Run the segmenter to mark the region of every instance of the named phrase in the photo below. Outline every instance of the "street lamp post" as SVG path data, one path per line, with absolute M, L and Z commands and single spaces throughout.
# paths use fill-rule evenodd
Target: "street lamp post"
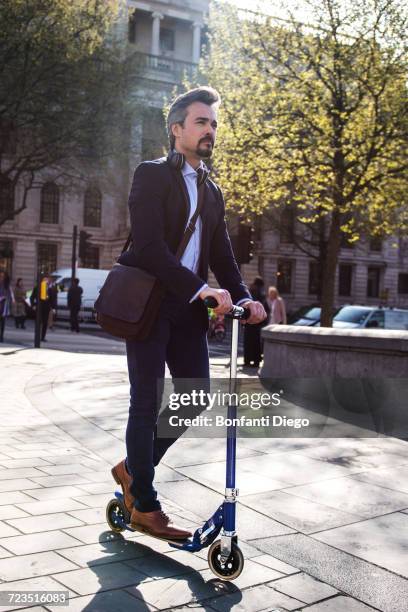
M 41 290 L 42 274 L 39 266 L 37 272 L 37 285 L 36 283 L 37 289 L 36 305 L 35 318 L 35 329 L 34 348 L 40 348 L 41 344 L 41 332 L 40 334 L 41 326 Z
M 76 266 L 77 236 L 77 225 L 73 225 L 73 235 L 72 250 L 71 271 L 71 287 L 73 284 L 73 279 L 75 278 L 76 274 Z

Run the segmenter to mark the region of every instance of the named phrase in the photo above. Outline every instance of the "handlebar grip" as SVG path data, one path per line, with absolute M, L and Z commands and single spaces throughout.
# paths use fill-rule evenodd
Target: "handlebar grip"
M 204 299 L 204 303 L 207 308 L 215 308 L 219 305 L 218 304 L 217 300 L 213 297 L 209 296 L 211 297 L 207 297 Z
M 234 305 L 230 312 L 225 315 L 230 318 L 235 318 L 245 320 L 250 317 L 250 309 Z M 217 300 L 213 297 L 210 296 L 204 299 L 204 303 L 207 308 L 217 308 L 218 304 Z

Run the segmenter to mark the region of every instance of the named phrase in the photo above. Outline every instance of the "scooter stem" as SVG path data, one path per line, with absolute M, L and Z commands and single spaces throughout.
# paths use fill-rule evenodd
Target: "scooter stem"
M 239 324 L 238 319 L 233 318 L 232 321 L 231 354 L 230 369 L 230 374 L 229 389 L 230 393 L 235 393 L 236 389 L 237 368 L 238 346 L 238 342 Z

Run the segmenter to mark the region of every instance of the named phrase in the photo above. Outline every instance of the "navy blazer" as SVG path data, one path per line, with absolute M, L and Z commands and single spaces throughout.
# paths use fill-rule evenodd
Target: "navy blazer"
M 209 266 L 213 272 L 220 286 L 228 290 L 234 303 L 241 299 L 251 297 L 249 292 L 241 277 L 232 249 L 225 222 L 225 205 L 221 191 L 215 183 L 208 178 L 205 184 L 205 191 L 203 207 L 200 214 L 202 221 L 202 231 L 201 248 L 198 274 L 193 273 L 176 259 L 175 254 L 184 232 L 189 215 L 188 200 L 181 189 L 175 170 L 164 157 L 153 161 L 142 162 L 136 169 L 128 202 L 130 214 L 132 241 L 131 248 L 120 256 L 119 263 L 142 268 L 156 277 L 166 289 L 188 302 L 207 280 Z M 185 180 L 180 173 L 181 181 Z

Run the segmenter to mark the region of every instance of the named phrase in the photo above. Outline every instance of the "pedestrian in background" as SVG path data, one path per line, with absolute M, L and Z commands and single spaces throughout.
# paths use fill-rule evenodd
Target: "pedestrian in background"
M 269 311 L 269 324 L 287 324 L 286 310 L 284 301 L 282 297 L 281 298 L 278 291 L 275 286 L 270 286 L 268 290 L 268 294 L 266 300 Z
M 40 290 L 37 285 L 34 287 L 30 297 L 31 306 L 36 310 L 37 306 L 40 308 L 41 326 L 41 341 L 46 342 L 46 335 L 48 327 L 48 323 L 51 306 L 51 302 L 49 292 L 49 280 L 48 276 L 44 276 L 40 284 Z
M 22 282 L 22 278 L 18 278 L 14 290 L 14 294 L 15 302 L 13 310 L 14 312 L 15 326 L 18 330 L 18 328 L 25 329 L 26 311 L 26 305 L 25 300 L 26 294 L 26 290 Z
M 249 367 L 253 364 L 253 367 L 258 367 L 262 358 L 262 352 L 261 329 L 267 323 L 264 321 L 256 324 L 244 326 L 244 366 Z M 264 282 L 262 278 L 258 276 L 254 280 L 249 289 L 253 299 L 261 303 L 268 313 L 264 290 Z
M 48 320 L 48 328 L 52 330 L 54 329 L 54 322 L 57 309 L 58 297 L 58 288 L 55 277 L 51 277 L 50 284 L 49 282 L 48 290 L 50 302 L 50 308 Z
M 0 342 L 4 342 L 4 333 L 6 318 L 8 316 L 11 314 L 11 308 L 14 303 L 14 295 L 10 285 L 10 279 L 8 273 L 5 271 L 0 271 Z
M 71 332 L 75 332 L 79 333 L 80 330 L 79 327 L 78 317 L 81 306 L 83 289 L 80 287 L 78 278 L 74 278 L 71 286 L 68 292 L 67 299 L 68 307 L 70 311 L 70 320 Z

